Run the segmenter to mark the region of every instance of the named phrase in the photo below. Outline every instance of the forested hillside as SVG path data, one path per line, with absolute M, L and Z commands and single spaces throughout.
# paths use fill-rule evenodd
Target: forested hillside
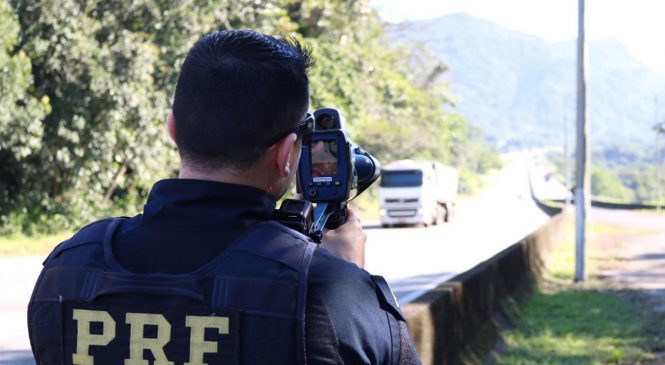
M 576 54 L 575 41 L 549 42 L 536 37 L 507 29 L 483 19 L 463 13 L 459 13 L 434 19 L 410 22 L 393 26 L 389 33 L 398 42 L 407 40 L 420 42 L 436 57 L 446 62 L 449 68 L 446 78 L 456 98 L 456 110 L 466 116 L 469 122 L 482 128 L 490 138 L 506 143 L 533 146 L 563 146 L 564 123 L 569 123 L 571 136 L 574 131 L 576 86 L 575 71 Z M 665 118 L 665 76 L 646 67 L 633 58 L 622 44 L 613 40 L 589 41 L 588 87 L 589 121 L 593 142 L 639 144 L 653 140 L 652 126 Z
M 137 214 L 152 183 L 159 179 L 176 176 L 178 164 L 175 148 L 168 140 L 163 124 L 169 110 L 178 70 L 190 45 L 203 34 L 219 29 L 250 28 L 267 33 L 298 37 L 313 49 L 318 62 L 311 75 L 312 108 L 337 107 L 346 114 L 352 138 L 384 161 L 400 158 L 431 158 L 464 167 L 463 175 L 468 178 L 496 163 L 496 155 L 484 145 L 477 130 L 469 127 L 461 116 L 443 110 L 449 92 L 435 68 L 412 70 L 409 61 L 414 55 L 407 48 L 396 50 L 387 47 L 381 23 L 366 1 L 290 0 L 263 1 L 247 0 L 188 1 L 148 0 L 140 1 L 0 0 L 0 157 L 0 226 L 3 233 L 19 231 L 29 232 L 71 228 L 114 213 Z
M 654 205 L 665 205 L 665 171 L 662 160 L 665 155 L 665 146 L 660 143 L 660 156 L 656 150 L 656 146 L 654 142 L 641 145 L 615 143 L 596 145 L 591 156 L 591 191 L 593 199 L 604 202 L 619 203 L 636 203 Z M 559 149 L 549 151 L 548 157 L 558 172 L 562 181 L 565 174 L 565 164 L 563 152 Z M 574 179 L 574 156 L 570 155 L 568 160 L 570 177 Z
M 437 18 L 392 25 L 387 32 L 395 44 L 420 44 L 424 52 L 431 53 L 430 66 L 439 62 L 447 71 L 443 77 L 449 84 L 455 110 L 464 115 L 470 123 L 483 129 L 487 139 L 498 146 L 509 149 L 524 147 L 548 147 L 562 152 L 551 154 L 559 167 L 563 167 L 563 151 L 567 133 L 568 151 L 574 151 L 576 86 L 575 72 L 576 50 L 574 41 L 562 42 L 548 42 L 539 38 L 507 29 L 483 19 L 462 13 Z M 665 123 L 665 76 L 642 65 L 630 55 L 624 46 L 615 40 L 589 41 L 588 90 L 589 127 L 592 152 L 592 193 L 596 199 L 615 202 L 656 203 L 663 184 L 665 149 L 665 134 L 658 135 L 654 130 L 656 123 Z

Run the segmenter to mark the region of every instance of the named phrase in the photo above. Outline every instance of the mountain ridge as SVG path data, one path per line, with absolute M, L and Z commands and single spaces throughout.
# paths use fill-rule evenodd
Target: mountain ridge
M 424 44 L 426 48 L 449 66 L 443 77 L 450 85 L 452 94 L 458 98 L 454 109 L 468 118 L 469 122 L 480 127 L 489 138 L 501 145 L 529 145 L 533 146 L 560 145 L 564 144 L 564 129 L 567 124 L 569 144 L 575 131 L 576 57 L 576 41 L 549 42 L 535 36 L 515 31 L 465 13 L 457 13 L 437 18 L 407 22 L 389 26 L 387 34 L 401 44 L 412 42 Z M 651 127 L 657 122 L 655 96 L 665 89 L 665 76 L 635 60 L 621 43 L 613 39 L 590 41 L 587 77 L 589 121 L 592 141 L 600 143 L 643 143 L 654 139 Z

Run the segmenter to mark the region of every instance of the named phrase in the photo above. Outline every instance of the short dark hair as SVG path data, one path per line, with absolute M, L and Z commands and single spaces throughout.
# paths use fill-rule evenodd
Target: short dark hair
M 250 30 L 230 30 L 216 32 L 206 35 L 191 48 L 184 62 L 177 83 L 173 105 L 173 112 L 176 122 L 176 143 L 183 159 L 205 168 L 232 167 L 246 167 L 257 162 L 275 136 L 296 126 L 304 118 L 309 102 L 309 83 L 307 72 L 313 64 L 310 51 L 293 38 L 279 39 Z

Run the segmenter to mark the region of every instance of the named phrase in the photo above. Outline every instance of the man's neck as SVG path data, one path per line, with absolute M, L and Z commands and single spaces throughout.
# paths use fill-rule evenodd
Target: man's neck
M 269 193 L 271 193 L 271 187 L 266 184 L 267 179 L 262 176 L 255 168 L 241 169 L 234 169 L 230 168 L 205 170 L 192 168 L 184 164 L 181 167 L 178 178 L 183 179 L 188 179 L 214 181 L 219 182 L 250 186 L 260 189 Z

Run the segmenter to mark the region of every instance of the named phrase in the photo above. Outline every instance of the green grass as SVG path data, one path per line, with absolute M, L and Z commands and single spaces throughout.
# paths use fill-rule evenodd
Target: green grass
M 54 247 L 61 242 L 69 238 L 73 232 L 65 231 L 59 233 L 48 235 L 30 236 L 26 236 L 22 234 L 17 234 L 10 236 L 4 236 L 0 237 L 0 257 L 22 256 L 31 255 L 45 255 L 51 252 Z
M 548 274 L 554 278 L 569 281 L 573 279 L 575 260 L 575 239 L 574 222 L 571 220 L 565 224 L 563 236 L 563 240 L 549 257 L 547 263 L 547 268 Z M 596 257 L 598 253 L 596 247 L 587 245 L 586 249 L 587 257 Z M 587 260 L 587 270 L 591 272 L 595 271 L 595 262 Z M 592 227 L 589 233 L 595 233 Z
M 665 204 L 663 204 L 662 208 L 659 210 L 655 209 L 639 210 L 634 210 L 634 212 L 636 212 L 644 214 L 648 214 L 653 215 L 653 214 L 660 215 L 665 215 Z
M 596 364 L 633 363 L 650 359 L 651 355 L 643 348 L 645 343 L 642 330 L 644 323 L 639 311 L 626 299 L 616 294 L 581 288 L 569 287 L 550 291 L 537 291 L 523 311 L 519 326 L 514 330 L 503 334 L 508 348 L 499 358 L 499 364 Z
M 592 234 L 596 233 L 599 234 L 622 235 L 650 235 L 660 233 L 660 231 L 656 230 L 650 230 L 637 228 L 633 227 L 629 227 L 619 226 L 601 223 L 589 223 L 589 232 Z
M 547 266 L 548 274 L 557 279 L 568 280 L 572 280 L 574 271 L 575 259 L 575 239 L 574 224 L 572 221 L 565 225 L 564 240 L 551 255 L 548 260 Z M 600 235 L 629 236 L 658 234 L 660 231 L 642 229 L 631 227 L 618 227 L 614 225 L 599 223 L 590 223 L 588 226 L 588 238 Z M 607 259 L 607 253 L 602 251 L 595 245 L 590 244 L 586 244 L 586 250 L 587 260 L 586 264 L 587 272 L 595 272 L 597 267 L 599 258 Z
M 565 238 L 553 253 L 548 262 L 544 280 L 521 312 L 515 328 L 501 333 L 507 347 L 498 357 L 498 364 L 634 364 L 651 360 L 654 356 L 647 350 L 654 329 L 648 330 L 649 324 L 653 319 L 634 303 L 629 296 L 621 294 L 612 284 L 595 279 L 593 275 L 583 284 L 572 283 L 575 262 L 574 227 L 572 222 L 566 225 Z M 587 272 L 594 273 L 598 264 L 595 259 L 603 256 L 600 248 L 592 244 L 587 244 Z M 625 234 L 639 234 L 645 232 L 628 232 L 604 225 L 592 224 L 589 229 L 590 233 Z

